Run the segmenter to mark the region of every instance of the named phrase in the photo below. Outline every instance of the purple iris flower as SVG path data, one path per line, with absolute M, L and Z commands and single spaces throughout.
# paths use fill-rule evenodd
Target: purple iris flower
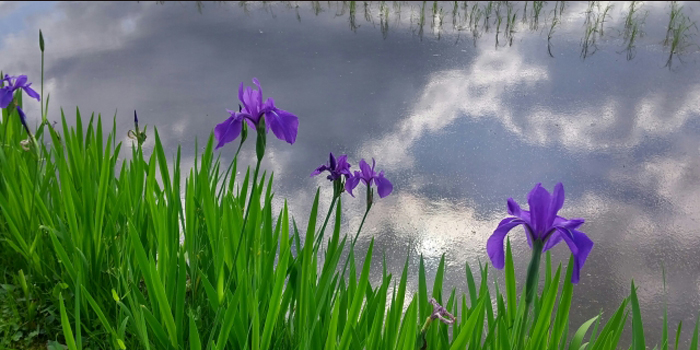
M 502 220 L 487 242 L 487 252 L 494 266 L 498 269 L 504 269 L 504 240 L 507 233 L 516 226 L 523 225 L 525 229 L 528 241 L 531 247 L 536 243 L 535 247 L 542 247 L 542 252 L 546 251 L 559 243 L 562 239 L 566 242 L 574 256 L 574 265 L 572 277 L 572 283 L 578 283 L 580 278 L 580 272 L 594 244 L 584 233 L 576 230 L 584 223 L 584 219 L 567 219 L 557 215 L 558 211 L 562 208 L 565 197 L 563 185 L 559 182 L 551 195 L 539 182 L 531 191 L 528 196 L 528 203 L 530 211 L 523 210 L 512 198 L 508 199 L 508 213 L 513 216 Z
M 327 171 L 330 173 L 327 177 L 328 180 L 333 181 L 340 179 L 343 174 L 348 178 L 353 174 L 349 171 L 351 165 L 347 161 L 347 155 L 340 155 L 337 160 L 331 152 L 330 157 L 329 163 L 319 166 L 315 171 L 311 173 L 310 177 L 316 176 L 325 171 Z
M 265 121 L 266 133 L 271 129 L 277 138 L 292 144 L 295 142 L 299 123 L 297 117 L 291 113 L 280 109 L 275 106 L 272 97 L 263 103 L 262 93 L 262 89 L 258 80 L 254 77 L 253 82 L 259 89 L 254 91 L 251 87 L 244 87 L 242 81 L 239 87 L 239 99 L 242 104 L 239 111 L 227 110 L 231 116 L 222 123 L 218 124 L 215 128 L 215 136 L 218 142 L 216 150 L 237 138 L 241 134 L 243 120 L 246 120 L 252 128 L 257 128 L 263 116 L 265 117 Z
M 373 158 L 373 163 L 371 168 L 363 158 L 359 164 L 361 171 L 355 171 L 353 176 L 346 181 L 346 191 L 354 197 L 352 190 L 358 185 L 360 180 L 368 187 L 370 187 L 373 180 L 376 185 L 378 193 L 381 199 L 387 196 L 393 191 L 393 186 L 390 181 L 385 178 L 383 171 L 376 173 L 374 169 L 376 164 Z
M 34 90 L 30 87 L 32 83 L 27 83 L 27 75 L 21 75 L 16 77 L 7 75 L 0 81 L 8 83 L 4 87 L 0 88 L 0 108 L 7 108 L 12 101 L 15 90 L 22 88 L 30 97 L 34 98 L 38 101 L 40 101 L 40 95 Z

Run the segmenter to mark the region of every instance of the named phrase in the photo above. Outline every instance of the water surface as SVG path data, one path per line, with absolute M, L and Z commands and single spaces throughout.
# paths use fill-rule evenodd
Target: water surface
M 524 20 L 524 3 L 511 3 L 516 23 L 506 29 L 504 18 L 510 5 L 493 3 L 486 30 L 487 2 L 451 3 L 425 3 L 340 3 L 141 3 L 0 3 L 0 67 L 7 72 L 28 74 L 38 88 L 40 58 L 36 36 L 40 27 L 46 37 L 46 91 L 51 94 L 49 120 L 59 120 L 62 106 L 71 120 L 76 106 L 117 120 L 118 135 L 126 143 L 133 109 L 138 110 L 141 123 L 157 126 L 170 154 L 181 144 L 185 166 L 193 165 L 196 138 L 200 148 L 216 124 L 228 117 L 225 109 L 236 109 L 238 84 L 258 77 L 268 98 L 301 118 L 297 142 L 292 146 L 270 137 L 265 169 L 275 172 L 277 199 L 288 198 L 295 217 L 304 224 L 317 186 L 323 186 L 323 211 L 330 202 L 331 189 L 324 177 L 309 178 L 309 172 L 327 160 L 328 152 L 347 153 L 352 164 L 373 157 L 395 186 L 393 195 L 378 201 L 369 216 L 359 246 L 363 250 L 373 236 L 378 260 L 385 252 L 389 270 L 397 276 L 410 251 L 409 289 L 416 290 L 418 255 L 424 255 L 430 285 L 442 253 L 447 257 L 446 286 L 466 293 L 464 264 L 486 263 L 485 242 L 505 213 L 507 197 L 525 204 L 528 191 L 539 181 L 550 190 L 561 180 L 568 196 L 561 215 L 586 218 L 583 230 L 596 242 L 575 292 L 571 327 L 576 327 L 603 309 L 606 320 L 629 292 L 631 278 L 636 282 L 648 336 L 653 343 L 660 339 L 663 304 L 666 299 L 673 328 L 682 319 L 686 327 L 682 340 L 689 343 L 691 325 L 700 310 L 700 236 L 697 229 L 700 212 L 700 89 L 697 46 L 687 48 L 668 63 L 670 47 L 664 46 L 670 9 L 669 3 L 643 3 L 634 19 L 641 34 L 631 41 L 624 22 L 631 3 L 615 3 L 604 23 L 596 22 L 606 6 L 579 2 L 549 2 L 536 18 L 531 1 Z M 523 278 L 530 253 L 521 228 L 512 232 L 517 274 Z M 345 231 L 355 232 L 365 206 L 362 199 L 344 198 Z M 555 263 L 569 258 L 564 244 L 553 250 Z M 692 21 L 697 18 L 698 5 L 686 2 L 684 12 Z M 31 120 L 37 122 L 38 104 L 26 107 Z M 236 149 L 231 144 L 220 151 L 226 161 Z M 255 156 L 252 147 L 243 152 L 247 162 Z M 661 269 L 666 269 L 666 293 L 664 298 Z M 585 33 L 592 28 L 599 30 L 594 40 Z M 688 43 L 699 42 L 693 30 Z M 501 271 L 489 274 L 501 282 Z

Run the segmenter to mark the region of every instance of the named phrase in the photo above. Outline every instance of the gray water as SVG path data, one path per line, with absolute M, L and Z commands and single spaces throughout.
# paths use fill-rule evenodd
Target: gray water
M 377 263 L 385 252 L 389 271 L 398 276 L 410 251 L 409 290 L 416 291 L 418 256 L 425 256 L 430 286 L 442 253 L 447 257 L 446 286 L 466 293 L 464 266 L 488 262 L 484 243 L 504 216 L 509 196 L 525 206 L 527 193 L 539 181 L 550 191 L 557 182 L 563 182 L 567 196 L 561 216 L 586 218 L 583 230 L 596 243 L 575 289 L 571 320 L 573 329 L 602 310 L 606 320 L 629 293 L 632 278 L 638 286 L 647 336 L 653 342 L 660 340 L 663 306 L 666 299 L 673 335 L 678 321 L 685 323 L 682 338 L 686 348 L 700 307 L 700 236 L 697 228 L 700 217 L 700 91 L 697 30 L 691 29 L 683 50 L 668 63 L 670 47 L 664 46 L 670 9 L 669 3 L 643 3 L 633 21 L 642 35 L 626 39 L 625 18 L 631 3 L 615 3 L 594 39 L 584 35 L 602 15 L 606 2 L 587 14 L 587 2 L 548 3 L 534 22 L 533 2 L 528 2 L 527 19 L 523 20 L 524 3 L 511 4 L 517 16 L 513 31 L 497 24 L 496 9 L 492 10 L 487 31 L 483 13 L 478 23 L 469 25 L 470 14 L 486 10 L 488 2 L 460 4 L 454 16 L 454 3 L 440 3 L 434 16 L 432 3 L 372 3 L 368 5 L 332 2 L 297 3 L 16 3 L 0 2 L 0 68 L 12 74 L 27 74 L 39 88 L 38 28 L 46 37 L 46 91 L 51 94 L 49 120 L 58 120 L 62 106 L 71 120 L 76 104 L 85 115 L 93 111 L 109 119 L 116 114 L 118 135 L 127 144 L 133 109 L 139 110 L 140 123 L 158 127 L 168 153 L 182 145 L 185 167 L 193 164 L 196 137 L 201 147 L 215 125 L 228 117 L 225 109 L 236 109 L 238 85 L 259 78 L 266 97 L 273 97 L 278 107 L 293 112 L 301 119 L 297 142 L 291 146 L 270 136 L 264 168 L 275 172 L 276 199 L 288 198 L 294 217 L 305 224 L 316 187 L 322 186 L 322 211 L 330 204 L 331 189 L 324 176 L 309 179 L 309 173 L 327 160 L 328 152 L 347 153 L 352 164 L 373 157 L 394 185 L 394 193 L 374 204 L 359 243 L 362 252 L 374 237 Z M 364 209 L 363 199 L 344 197 L 345 232 L 355 232 Z M 530 253 L 522 229 L 512 230 L 517 275 L 522 279 Z M 564 243 L 553 250 L 553 262 L 568 260 L 568 249 Z M 699 6 L 687 2 L 683 11 L 691 20 L 697 20 Z M 221 150 L 222 159 L 228 161 L 236 149 L 232 143 Z M 38 103 L 26 108 L 32 122 L 38 122 Z M 254 158 L 252 146 L 242 153 L 247 162 Z M 503 273 L 491 270 L 490 276 L 502 282 Z M 666 294 L 662 282 L 662 267 L 666 272 Z M 505 18 L 508 4 L 497 10 Z M 381 271 L 376 263 L 375 283 Z M 145 147 L 152 147 L 152 134 Z

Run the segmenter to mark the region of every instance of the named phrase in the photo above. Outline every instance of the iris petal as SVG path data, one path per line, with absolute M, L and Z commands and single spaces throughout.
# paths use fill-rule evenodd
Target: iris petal
M 562 239 L 561 234 L 557 228 L 550 236 L 546 241 L 545 244 L 543 248 L 543 252 L 548 250 L 552 248 L 562 241 Z
M 331 169 L 336 169 L 337 164 L 336 159 L 332 153 L 331 151 L 329 159 L 329 164 Z
M 328 168 L 326 165 L 322 165 L 319 167 L 310 174 L 310 178 L 311 177 L 318 175 L 324 171 L 328 170 Z
M 585 233 L 575 230 L 557 229 L 561 237 L 568 245 L 574 256 L 574 267 L 571 282 L 575 284 L 579 282 L 580 278 L 580 272 L 594 244 L 587 236 Z
M 548 191 L 542 187 L 539 182 L 533 189 L 528 196 L 528 201 L 531 217 L 531 226 L 534 231 L 535 238 L 539 238 L 546 233 L 547 227 L 547 221 L 549 213 L 549 208 L 551 200 L 551 197 Z
M 219 124 L 215 128 L 215 137 L 218 141 L 217 145 L 215 149 L 218 149 L 237 138 L 241 132 L 242 127 L 242 123 L 241 118 L 232 115 L 225 121 Z
M 551 197 L 551 202 L 549 206 L 549 211 L 547 221 L 547 225 L 548 227 L 552 225 L 554 221 L 557 216 L 558 211 L 562 208 L 565 198 L 565 194 L 562 182 L 556 184 Z
M 23 89 L 27 94 L 29 96 L 37 100 L 38 101 L 40 101 L 40 95 L 34 90 L 30 87 L 31 83 L 23 87 Z
M 253 78 L 252 80 L 254 84 L 258 87 L 257 94 L 257 101 L 258 105 L 262 105 L 263 103 L 262 98 L 262 94 L 263 94 L 261 86 L 257 78 Z
M 345 186 L 346 191 L 352 196 L 354 197 L 353 193 L 352 192 L 354 189 L 359 183 L 360 178 L 359 174 L 360 173 L 356 171 L 354 176 L 349 177 L 346 181 Z
M 336 171 L 340 174 L 346 175 L 347 176 L 351 176 L 350 169 L 349 171 L 350 165 L 347 161 L 347 155 L 341 155 L 337 160 L 337 164 Z
M 390 181 L 385 178 L 383 172 L 383 170 L 378 176 L 374 177 L 374 180 L 377 186 L 377 191 L 381 199 L 389 195 L 393 190 L 393 186 Z
M 27 76 L 25 75 L 21 75 L 16 78 L 13 88 L 16 89 L 25 86 L 27 81 Z
M 521 209 L 517 202 L 515 202 L 515 200 L 511 198 L 509 198 L 507 202 L 508 212 L 509 214 L 517 217 L 521 217 Z
M 500 222 L 497 228 L 489 238 L 487 242 L 487 253 L 495 268 L 499 269 L 503 269 L 505 264 L 504 241 L 505 237 L 511 229 L 519 225 L 524 224 L 524 221 L 516 218 L 506 218 Z
M 286 111 L 274 108 L 276 109 L 266 112 L 266 122 L 277 138 L 292 144 L 295 142 L 297 134 L 299 121 L 296 116 Z
M 245 104 L 244 101 L 244 93 L 245 91 L 244 84 L 242 81 L 239 86 L 239 90 L 238 95 L 240 101 Z
M 10 104 L 11 103 L 13 98 L 12 89 L 8 87 L 3 87 L 5 88 L 0 88 L 0 108 L 7 108 Z

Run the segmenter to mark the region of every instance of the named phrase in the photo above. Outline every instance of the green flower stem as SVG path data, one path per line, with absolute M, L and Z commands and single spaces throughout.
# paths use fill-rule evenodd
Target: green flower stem
M 236 263 L 238 254 L 239 254 L 241 246 L 244 245 L 246 237 L 245 230 L 249 215 L 252 204 L 255 190 L 256 191 L 258 175 L 261 162 L 262 158 L 258 158 L 256 166 L 254 173 L 254 177 L 252 187 L 251 194 L 245 211 L 243 223 L 241 230 L 242 242 L 238 246 L 234 255 L 233 260 L 234 264 Z
M 363 218 L 356 234 L 352 242 L 352 243 L 353 248 L 358 238 L 367 216 L 372 206 L 373 202 L 373 190 L 368 186 L 367 185 L 366 204 L 366 210 L 364 214 Z
M 340 195 L 337 190 L 334 182 L 334 193 L 333 198 L 328 211 L 323 225 L 321 231 L 320 229 L 319 234 L 314 245 L 314 251 L 318 250 L 322 241 L 327 224 L 335 206 L 336 201 L 339 199 Z
M 539 240 L 533 240 L 533 248 L 531 260 L 529 264 L 527 272 L 526 289 L 526 305 L 530 305 L 533 300 L 537 290 L 539 268 L 542 254 L 542 249 L 545 243 Z M 526 311 L 527 314 L 527 308 Z
M 362 219 L 361 223 L 355 236 L 351 242 L 351 250 L 354 250 L 355 245 L 364 224 L 367 216 L 372 206 L 372 195 L 371 190 L 368 186 L 367 195 L 367 204 L 365 212 Z M 349 255 L 344 265 L 343 270 L 342 276 L 344 277 L 349 261 Z
M 351 244 L 353 248 L 356 242 L 359 237 L 359 235 L 364 224 L 367 216 L 371 208 L 371 205 L 368 205 L 362 219 L 361 223 L 355 236 Z
M 526 334 L 526 328 L 529 309 L 534 297 L 537 292 L 537 287 L 539 278 L 539 270 L 544 242 L 540 240 L 533 240 L 532 247 L 532 255 L 527 272 L 525 291 L 525 306 L 524 315 L 522 319 L 522 323 L 521 336 L 519 340 L 520 343 Z
M 257 155 L 257 161 L 254 173 L 252 188 L 249 200 L 245 210 L 244 218 L 241 233 L 242 239 L 235 251 L 233 258 L 234 269 L 228 279 L 225 290 L 229 290 L 232 282 L 235 270 L 235 265 L 237 262 L 237 258 L 242 246 L 246 244 L 246 238 L 245 229 L 250 210 L 257 185 L 257 181 L 261 162 L 263 158 L 265 145 L 264 144 L 265 140 L 263 138 L 261 146 L 260 137 L 260 132 L 258 132 L 258 139 L 256 147 Z M 222 316 L 221 312 L 222 308 L 217 311 L 214 324 L 219 324 Z M 215 332 L 211 331 L 208 343 L 212 343 Z M 263 127 L 263 136 L 264 134 L 264 125 Z

